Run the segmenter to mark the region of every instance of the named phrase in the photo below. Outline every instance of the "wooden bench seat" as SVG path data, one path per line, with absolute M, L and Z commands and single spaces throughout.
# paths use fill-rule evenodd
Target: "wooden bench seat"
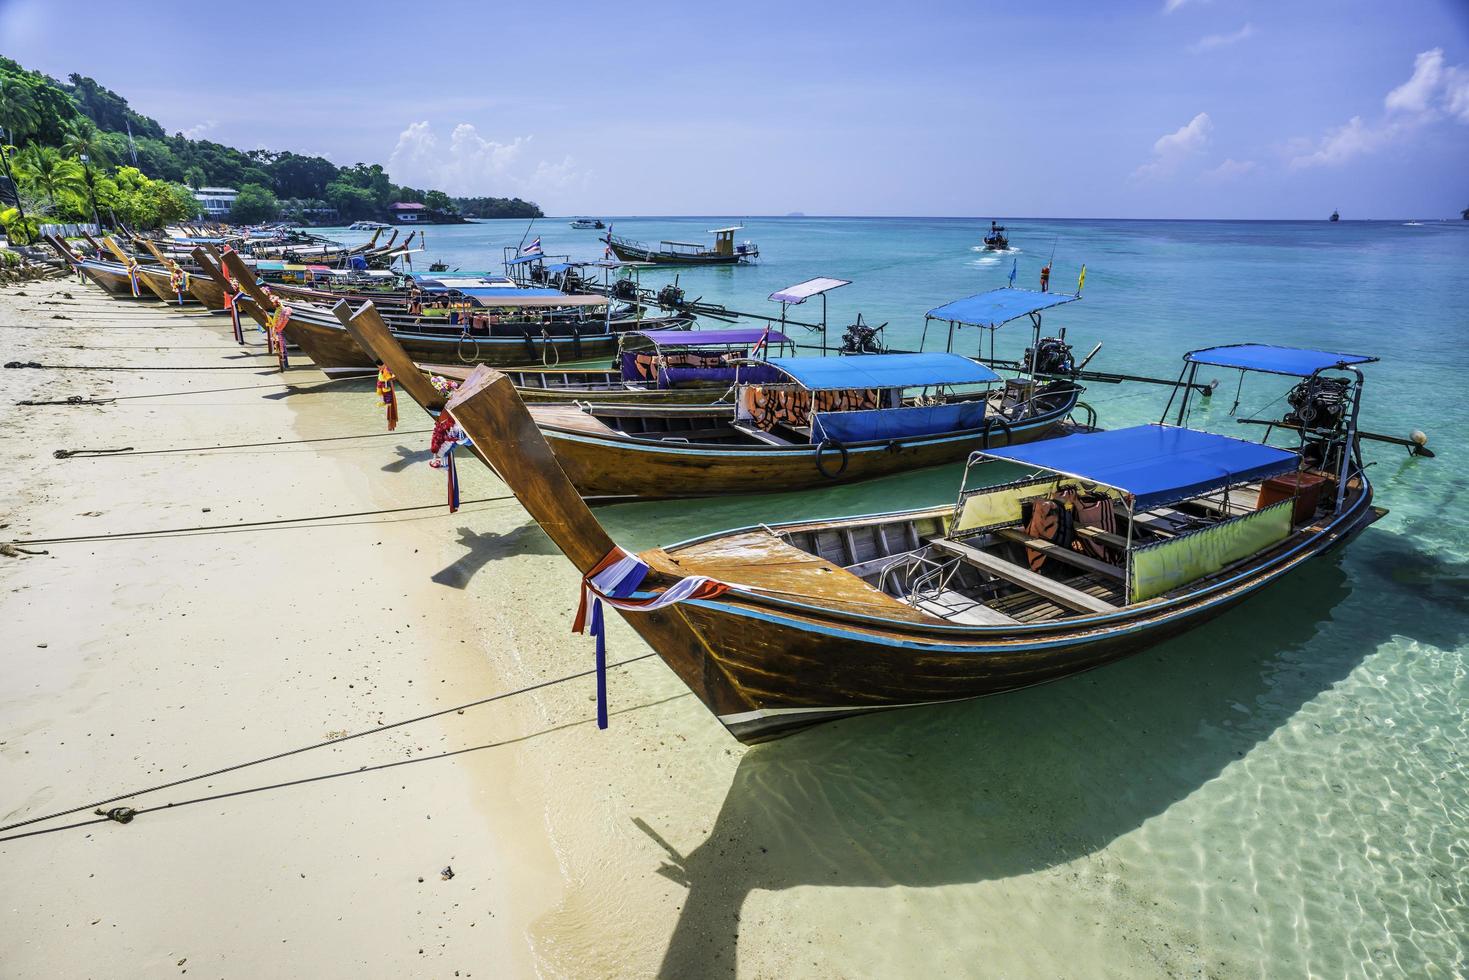
M 1071 564 L 1088 572 L 1120 578 L 1125 578 L 1124 570 L 1117 566 L 1046 540 L 1030 536 L 1021 530 L 1012 528 L 998 531 L 997 535 L 1025 546 L 1057 560 Z
M 959 542 L 944 538 L 936 538 L 929 541 L 933 547 L 962 557 L 971 564 L 1058 604 L 1082 612 L 1109 612 L 1117 610 L 1116 606 L 1076 589 L 1034 572 L 1029 569 Z

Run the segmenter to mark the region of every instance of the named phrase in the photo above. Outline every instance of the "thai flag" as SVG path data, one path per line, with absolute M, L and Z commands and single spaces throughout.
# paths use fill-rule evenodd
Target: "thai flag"
M 757 356 L 763 352 L 766 348 L 770 331 L 769 325 L 764 329 L 764 332 L 751 351 L 751 357 Z
M 538 237 L 522 250 L 521 254 L 525 255 L 542 254 L 541 239 Z

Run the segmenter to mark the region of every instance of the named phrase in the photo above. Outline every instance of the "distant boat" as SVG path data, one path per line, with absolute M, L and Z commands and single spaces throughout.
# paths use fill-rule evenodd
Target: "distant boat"
M 1329 221 L 1334 222 L 1338 222 L 1340 219 L 1340 215 L 1338 211 L 1334 210 L 1330 216 Z
M 605 229 L 605 224 L 601 219 L 581 217 L 574 220 L 570 224 L 571 228 L 579 230 L 598 230 Z
M 753 242 L 734 243 L 733 236 L 743 225 L 710 230 L 715 237 L 713 249 L 704 244 L 665 240 L 658 243 L 659 249 L 648 244 L 609 234 L 603 239 L 618 259 L 624 262 L 649 262 L 661 265 L 708 265 L 733 264 L 755 260 L 759 254 L 758 247 Z
M 352 223 L 348 227 L 349 230 L 384 230 L 393 226 L 382 222 L 367 220 L 360 220 Z
M 1010 249 L 1005 227 L 998 224 L 992 219 L 990 233 L 983 238 L 985 250 L 990 251 L 1002 251 Z
M 1461 211 L 1461 218 L 1464 220 L 1469 220 L 1469 208 L 1466 208 Z

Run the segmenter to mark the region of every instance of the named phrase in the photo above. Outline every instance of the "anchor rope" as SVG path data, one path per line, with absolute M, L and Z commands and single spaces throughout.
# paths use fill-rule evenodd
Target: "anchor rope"
M 389 436 L 417 435 L 431 433 L 432 429 L 400 430 L 390 433 L 381 431 L 362 434 L 250 443 L 195 447 L 180 447 L 157 449 L 136 449 L 132 447 L 117 449 L 95 449 L 55 450 L 52 456 L 58 459 L 118 454 L 143 455 L 186 453 L 201 453 L 220 450 L 282 446 L 341 441 Z
M 458 705 L 334 738 L 320 741 L 145 788 L 118 794 L 107 798 L 0 826 L 1 833 L 89 810 L 95 810 L 110 803 L 145 795 L 233 772 L 410 725 L 507 699 L 594 675 L 597 669 L 592 668 L 507 691 L 501 692 Z M 104 822 L 112 818 L 103 815 L 102 819 L 0 838 L 0 843 L 38 834 Z M 620 668 L 656 656 L 654 651 L 608 665 L 608 669 Z M 139 814 L 170 808 L 168 804 L 134 812 Z
M 13 546 L 24 547 L 43 544 L 76 543 L 109 540 L 132 540 L 213 531 L 244 529 L 373 516 L 441 508 L 442 502 L 431 504 L 417 505 L 366 511 L 215 525 L 135 531 L 108 532 L 90 535 L 79 535 L 48 538 L 16 539 L 10 542 Z M 515 499 L 511 494 L 465 501 L 463 505 L 493 502 Z

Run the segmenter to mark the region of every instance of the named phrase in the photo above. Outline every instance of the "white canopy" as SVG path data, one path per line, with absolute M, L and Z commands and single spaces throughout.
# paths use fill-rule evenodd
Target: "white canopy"
M 836 288 L 850 284 L 850 281 L 826 277 L 818 277 L 794 285 L 770 294 L 768 300 L 788 304 L 798 304 L 803 303 L 812 296 L 816 296 Z

